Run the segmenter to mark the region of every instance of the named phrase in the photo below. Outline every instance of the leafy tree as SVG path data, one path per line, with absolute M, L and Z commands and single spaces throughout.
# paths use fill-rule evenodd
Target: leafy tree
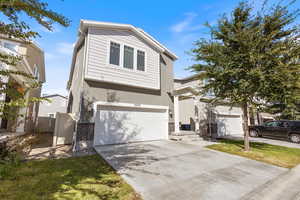
M 51 32 L 53 29 L 53 24 L 57 23 L 65 27 L 69 26 L 70 21 L 63 16 L 48 8 L 48 4 L 40 0 L 0 0 L 0 11 L 2 16 L 0 22 L 0 34 L 10 38 L 16 39 L 29 44 L 34 38 L 40 37 L 39 33 L 33 30 L 28 23 L 29 19 L 36 22 Z M 41 86 L 41 83 L 32 83 L 35 78 L 31 75 L 20 71 L 8 70 L 1 69 L 0 72 L 1 77 L 0 80 L 0 94 L 5 94 L 9 96 L 11 100 L 8 102 L 0 101 L 0 117 L 8 119 L 15 119 L 18 115 L 18 108 L 25 107 L 31 102 L 35 102 L 43 100 L 43 98 L 30 98 L 29 100 L 25 98 L 26 93 L 33 89 Z M 22 76 L 26 78 L 30 84 L 26 89 L 16 88 L 16 84 L 10 83 L 5 80 L 12 75 Z M 0 63 L 15 66 L 21 61 L 22 57 L 0 52 Z
M 213 101 L 222 100 L 228 101 L 231 105 L 236 104 L 241 105 L 243 113 L 244 138 L 245 150 L 250 150 L 249 138 L 248 115 L 248 107 L 265 108 L 278 103 L 282 103 L 290 107 L 295 107 L 300 95 L 300 67 L 299 60 L 300 50 L 299 39 L 300 35 L 298 26 L 294 25 L 296 19 L 300 13 L 299 10 L 290 11 L 290 6 L 295 2 L 293 1 L 284 6 L 279 4 L 266 8 L 267 1 L 265 1 L 264 7 L 256 13 L 253 12 L 253 7 L 247 2 L 241 2 L 233 11 L 229 17 L 225 15 L 219 19 L 217 25 L 214 27 L 207 24 L 211 35 L 211 39 L 201 39 L 196 42 L 192 52 L 194 59 L 199 62 L 189 68 L 196 72 L 202 72 L 208 78 L 209 82 L 203 89 L 203 94 L 212 89 L 216 97 Z

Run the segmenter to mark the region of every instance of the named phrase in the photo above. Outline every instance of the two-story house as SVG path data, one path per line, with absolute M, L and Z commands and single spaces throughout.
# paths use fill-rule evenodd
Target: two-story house
M 5 81 L 14 85 L 16 89 L 19 89 L 24 91 L 29 87 L 32 82 L 37 81 L 44 83 L 45 81 L 45 73 L 44 52 L 38 45 L 33 42 L 28 43 L 17 39 L 9 38 L 5 36 L 1 35 L 0 38 L 0 49 L 1 53 L 6 54 L 14 55 L 20 57 L 21 59 L 16 66 L 8 65 L 4 63 L 0 63 L 0 70 L 10 70 L 24 72 L 31 75 L 36 78 L 35 80 L 26 78 L 25 76 L 17 75 L 5 76 L 1 76 L 2 81 Z M 1 131 L 8 132 L 17 132 L 21 133 L 26 132 L 32 132 L 35 128 L 39 106 L 39 102 L 31 103 L 31 104 L 25 108 L 22 108 L 17 111 L 21 116 L 14 120 L 0 119 L 0 125 Z M 41 87 L 30 90 L 25 97 L 28 99 L 34 97 L 40 97 L 41 93 Z M 1 94 L 0 101 L 10 102 L 10 96 L 6 94 Z
M 177 58 L 177 56 L 143 30 L 132 25 L 81 20 L 79 31 L 79 36 L 74 48 L 73 56 L 68 85 L 69 92 L 68 113 L 72 113 L 78 122 L 95 122 L 94 139 L 94 145 L 112 144 L 162 139 L 168 139 L 168 125 L 174 116 L 172 91 L 173 93 L 173 63 Z
M 175 121 L 175 132 L 186 131 L 193 131 L 204 136 L 216 133 L 218 138 L 219 137 L 231 135 L 232 136 L 243 136 L 243 128 L 242 111 L 239 105 L 231 106 L 225 101 L 212 104 L 210 101 L 214 96 L 213 92 L 209 92 L 203 96 L 199 92 L 206 83 L 207 85 L 207 79 L 200 79 L 198 74 L 193 75 L 179 79 L 174 79 L 174 99 Z M 273 119 L 275 118 L 271 114 L 260 112 L 255 112 L 253 109 L 249 114 L 249 125 L 259 124 Z M 213 124 L 210 126 L 207 124 Z
M 202 80 L 198 78 L 198 74 L 197 74 L 181 79 L 174 79 L 174 94 L 175 109 L 178 116 L 176 120 L 179 125 L 176 127 L 175 125 L 175 132 L 179 132 L 181 130 L 194 131 L 203 135 L 211 135 L 213 131 L 219 137 L 228 135 L 239 136 L 243 136 L 243 128 L 242 111 L 239 106 L 229 106 L 226 102 L 214 104 L 209 103 L 209 100 L 215 95 L 211 92 L 205 95 L 199 95 L 199 91 L 201 91 L 201 87 L 205 85 L 207 80 L 204 79 Z M 216 124 L 216 129 L 212 126 L 208 126 L 208 124 Z

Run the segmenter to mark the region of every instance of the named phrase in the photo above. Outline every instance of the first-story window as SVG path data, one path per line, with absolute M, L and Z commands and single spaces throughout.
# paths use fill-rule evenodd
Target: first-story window
M 114 42 L 110 42 L 110 64 L 117 65 L 119 65 L 120 59 L 120 44 Z
M 138 50 L 137 53 L 137 70 L 141 71 L 145 71 L 145 52 L 143 51 Z
M 123 62 L 124 68 L 133 69 L 134 53 L 134 48 L 124 45 L 124 64 Z

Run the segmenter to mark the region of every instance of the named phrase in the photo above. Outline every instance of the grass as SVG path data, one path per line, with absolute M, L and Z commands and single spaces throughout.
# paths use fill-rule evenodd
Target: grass
M 255 160 L 287 168 L 292 168 L 299 164 L 300 164 L 300 149 L 274 145 L 263 143 L 251 142 L 251 151 L 247 152 L 244 151 L 244 145 L 243 141 L 227 140 L 221 140 L 219 144 L 215 144 L 207 146 L 207 148 L 224 152 L 241 156 Z
M 75 157 L 63 159 L 36 161 L 30 161 L 22 163 L 16 167 L 10 168 L 9 172 L 0 181 L 0 199 L 11 200 L 72 200 L 80 199 L 89 200 L 116 200 L 120 199 L 125 200 L 139 200 L 141 199 L 127 183 L 103 160 L 96 155 L 91 156 Z

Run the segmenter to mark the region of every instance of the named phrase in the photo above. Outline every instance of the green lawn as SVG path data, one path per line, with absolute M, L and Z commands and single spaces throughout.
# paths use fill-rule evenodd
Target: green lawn
M 295 148 L 291 148 L 280 146 L 263 143 L 251 142 L 251 151 L 247 152 L 243 151 L 243 141 L 225 140 L 220 140 L 221 144 L 215 144 L 207 146 L 207 148 L 224 152 L 241 156 L 246 157 L 251 159 L 268 163 L 282 167 L 290 168 L 294 167 L 300 163 L 300 149 Z
M 98 156 L 95 155 L 91 156 L 77 157 L 62 159 L 24 162 L 19 166 L 10 170 L 2 180 L 0 178 L 0 199 L 11 200 L 69 200 L 73 199 L 96 200 L 115 200 L 119 199 L 124 200 L 140 200 L 133 190 L 107 163 Z

